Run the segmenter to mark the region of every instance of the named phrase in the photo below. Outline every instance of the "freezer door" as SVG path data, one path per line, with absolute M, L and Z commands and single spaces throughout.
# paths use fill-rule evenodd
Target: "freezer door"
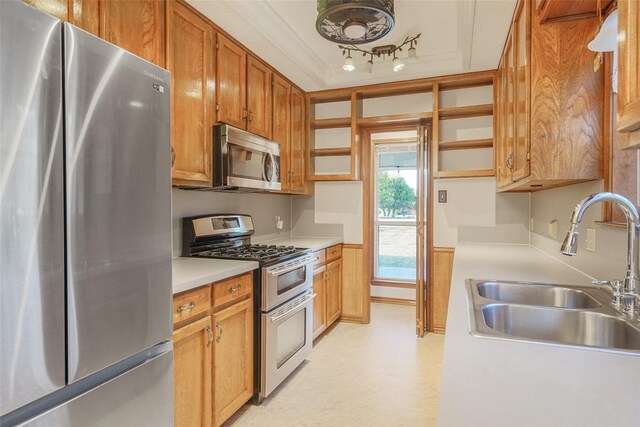
M 19 2 L 0 0 L 0 416 L 5 414 L 65 385 L 64 279 L 64 233 L 62 111 L 61 26 L 58 20 Z
M 168 427 L 174 426 L 173 401 L 173 352 L 170 351 L 159 356 L 63 404 L 58 406 L 39 416 L 19 425 L 31 427 Z
M 170 337 L 172 332 L 171 313 L 171 254 L 170 97 L 168 72 L 68 24 L 64 24 L 66 127 L 67 230 L 68 380 L 73 382 Z

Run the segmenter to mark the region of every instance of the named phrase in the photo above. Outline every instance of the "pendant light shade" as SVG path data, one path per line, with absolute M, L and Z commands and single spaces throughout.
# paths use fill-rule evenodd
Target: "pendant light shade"
M 354 45 L 372 42 L 383 37 L 391 31 L 394 25 L 394 7 L 393 0 L 318 0 L 317 5 L 318 13 L 316 28 L 319 34 L 326 39 L 335 43 L 345 43 Z

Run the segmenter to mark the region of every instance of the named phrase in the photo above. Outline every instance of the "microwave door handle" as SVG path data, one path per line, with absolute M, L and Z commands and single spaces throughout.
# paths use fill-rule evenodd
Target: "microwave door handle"
M 276 164 L 275 159 L 270 149 L 267 153 L 269 160 L 271 164 L 271 172 L 269 177 L 266 177 L 266 173 L 265 176 L 265 180 L 268 182 L 272 182 L 274 175 L 276 167 Z M 265 158 L 265 162 L 266 164 L 266 160 Z
M 271 271 L 268 273 L 272 276 L 278 276 L 296 270 L 300 268 L 305 267 L 311 264 L 312 260 L 311 259 L 303 263 L 297 264 L 291 267 L 285 269 L 279 270 Z
M 299 311 L 305 306 L 307 302 L 315 298 L 318 295 L 315 293 L 306 298 L 297 305 L 292 308 L 284 313 L 281 314 L 277 316 L 271 316 L 270 318 L 271 322 L 276 322 L 283 318 L 295 313 Z

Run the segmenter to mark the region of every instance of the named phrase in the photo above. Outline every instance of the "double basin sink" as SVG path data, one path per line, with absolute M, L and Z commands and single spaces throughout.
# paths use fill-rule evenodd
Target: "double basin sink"
M 604 351 L 636 355 L 640 356 L 640 322 L 626 318 L 610 306 L 611 293 L 604 288 L 593 286 L 555 285 L 550 284 L 504 281 L 484 281 L 471 279 L 466 281 L 471 334 L 480 337 L 543 343 L 563 346 L 587 348 Z

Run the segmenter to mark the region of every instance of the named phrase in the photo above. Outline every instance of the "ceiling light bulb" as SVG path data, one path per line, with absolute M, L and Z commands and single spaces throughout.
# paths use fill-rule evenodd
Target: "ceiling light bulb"
M 356 21 L 348 21 L 343 27 L 343 31 L 346 37 L 350 39 L 361 39 L 365 36 L 367 32 L 367 28 L 366 24 Z
M 366 68 L 367 66 L 367 70 L 369 73 L 373 73 L 373 61 L 371 60 L 370 59 L 367 63 Z
M 408 58 L 409 62 L 415 62 L 417 59 L 417 55 L 415 47 L 411 47 L 408 51 Z
M 343 70 L 350 72 L 356 69 L 354 65 L 353 60 L 349 54 L 345 60 L 345 62 L 343 66 Z
M 396 72 L 401 71 L 405 66 L 405 65 L 399 58 L 395 57 L 394 56 L 393 63 L 393 71 Z

